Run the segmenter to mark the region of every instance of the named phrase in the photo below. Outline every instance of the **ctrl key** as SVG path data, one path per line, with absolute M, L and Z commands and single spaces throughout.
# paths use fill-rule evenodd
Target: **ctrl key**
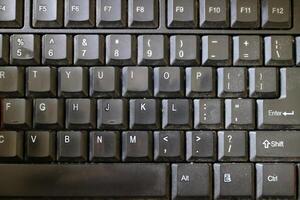
M 0 131 L 0 161 L 3 162 L 14 162 L 21 161 L 23 158 L 23 132 L 9 131 Z

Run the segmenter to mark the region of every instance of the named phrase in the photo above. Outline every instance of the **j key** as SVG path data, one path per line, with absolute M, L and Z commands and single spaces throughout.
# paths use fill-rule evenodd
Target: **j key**
M 222 129 L 224 126 L 224 108 L 223 101 L 220 99 L 195 99 L 194 102 L 194 128 L 197 129 Z
M 61 96 L 67 97 L 82 96 L 87 96 L 88 94 L 88 72 L 86 68 L 78 67 L 60 67 L 58 71 L 58 95 Z
M 20 97 L 24 95 L 24 69 L 21 67 L 1 67 L 0 70 L 0 96 L 3 97 Z
M 288 132 L 282 131 L 251 131 L 250 134 L 250 161 L 270 161 L 275 162 L 279 161 L 281 162 L 285 162 L 300 161 L 300 149 L 299 144 L 300 138 L 299 131 L 292 131 Z
M 120 95 L 120 70 L 117 68 L 104 66 L 106 67 L 91 67 L 90 70 L 90 96 L 97 97 L 115 97 Z
M 127 103 L 129 103 L 125 100 L 119 99 L 99 99 L 97 102 L 97 128 L 100 129 L 107 129 L 112 130 L 127 129 L 128 125 L 128 110 Z
M 28 34 L 24 35 L 19 34 L 15 34 L 10 37 L 10 42 L 11 46 L 10 51 L 10 63 L 14 65 L 35 65 L 40 63 L 40 50 L 39 52 L 40 46 L 40 37 L 37 35 Z
M 145 129 L 143 130 L 150 129 L 155 129 L 160 128 L 160 109 L 159 102 L 153 99 L 131 99 L 129 103 L 130 109 L 130 128 L 133 129 Z
M 55 156 L 56 148 L 55 150 L 56 140 L 56 135 L 54 132 L 46 131 L 29 131 L 27 132 L 26 133 L 26 148 L 25 146 L 26 152 L 26 158 L 28 161 L 37 162 L 50 162 L 56 160 Z
M 183 66 L 199 65 L 200 63 L 200 49 L 199 51 L 200 45 L 200 40 L 198 36 L 178 35 L 176 36 L 171 36 L 170 39 L 170 64 L 173 65 L 181 65 L 179 66 L 185 65 Z
M 247 161 L 248 159 L 248 134 L 244 131 L 219 131 L 218 134 L 218 157 L 219 161 L 224 161 L 228 162 L 228 161 L 232 162 L 233 161 Z
M 227 163 L 225 164 L 214 164 L 214 195 L 215 199 L 254 199 L 254 166 L 250 163 Z
M 128 162 L 144 162 L 151 161 L 153 156 L 152 153 L 153 151 L 152 134 L 151 132 L 143 131 L 129 131 L 127 132 L 123 132 L 122 135 L 122 160 Z
M 103 36 L 95 35 L 76 35 L 74 38 L 74 64 L 77 65 L 96 65 L 103 64 L 104 62 L 104 38 Z
M 184 95 L 184 87 L 183 72 L 182 68 L 178 67 L 159 67 L 154 69 L 154 95 L 160 97 L 168 97 L 173 96 L 175 97 Z
M 23 148 L 24 150 L 23 143 L 23 132 L 9 131 L 0 131 L 0 161 L 5 162 L 12 162 L 21 161 L 23 158 Z
M 52 97 L 56 96 L 56 69 L 52 67 L 27 67 L 26 70 L 26 84 L 27 88 L 26 91 L 26 95 L 32 97 Z
M 106 64 L 111 65 L 134 65 L 136 62 L 136 41 L 135 36 L 129 35 L 109 35 L 107 36 L 106 37 Z
M 237 36 L 233 37 L 234 48 L 233 59 L 233 64 L 237 66 L 260 66 L 263 64 L 262 49 L 262 41 L 261 37 L 257 36 Z
M 275 98 L 279 96 L 279 76 L 278 69 L 274 68 L 262 68 L 258 67 L 260 68 L 251 68 L 247 71 L 249 71 L 249 95 L 250 97 L 259 98 Z
M 210 67 L 189 67 L 185 69 L 186 75 L 186 96 L 191 97 L 214 97 L 216 93 L 216 84 L 215 69 L 214 69 Z
M 290 66 L 294 65 L 294 60 L 293 41 L 293 37 L 289 36 L 270 36 L 265 38 L 265 65 L 280 66 Z
M 168 45 L 168 39 L 166 36 L 160 35 L 140 35 L 142 36 L 138 36 L 138 64 L 141 65 L 156 65 L 154 66 L 163 65 L 167 65 L 168 63 L 169 58 Z
M 102 28 L 121 28 L 126 26 L 126 1 L 122 0 L 96 0 L 97 5 L 96 3 L 97 12 L 96 10 L 97 16 L 96 14 L 97 22 L 96 20 L 97 27 Z
M 0 27 L 7 28 L 21 28 L 23 25 L 23 0 L 1 0 L 0 5 Z
M 95 25 L 95 0 L 86 0 L 84 1 L 80 0 L 66 0 L 65 3 L 65 26 L 68 27 L 77 27 L 75 28 L 82 27 L 94 27 Z
M 168 0 L 168 10 L 167 8 L 168 14 L 168 27 L 173 28 L 196 28 L 198 23 L 198 8 L 195 0 L 187 0 L 183 1 L 179 0 Z
M 215 160 L 216 156 L 216 133 L 212 131 L 188 131 L 190 132 L 186 132 L 186 160 L 190 162 L 210 162 Z
M 32 123 L 32 104 L 31 100 L 27 99 L 22 99 L 18 98 L 20 99 L 3 99 L 1 102 L 1 126 L 2 128 L 11 129 L 26 129 L 31 127 Z
M 156 131 L 158 132 L 154 132 L 154 159 L 155 161 L 164 162 L 179 162 L 184 160 L 184 133 L 179 131 Z
M 210 164 L 193 164 L 172 164 L 172 199 L 192 199 L 196 198 L 203 199 L 212 199 L 212 168 Z
M 257 0 L 232 0 L 231 3 L 231 27 L 236 28 L 251 28 L 251 29 L 255 28 L 259 28 L 260 24 L 260 2 Z
M 297 187 L 297 179 L 296 168 L 294 164 L 290 163 L 278 163 L 274 164 L 268 163 L 260 164 L 256 164 L 256 179 L 257 181 L 256 186 L 257 190 L 256 195 L 257 199 L 296 199 Z
M 292 23 L 291 21 L 292 15 L 292 10 L 291 1 L 289 0 L 262 0 L 262 27 L 267 29 L 280 28 L 280 29 L 285 28 L 290 28 Z
M 9 53 L 8 48 L 9 50 L 9 39 L 8 35 L 6 35 L 0 34 L 0 65 L 5 65 L 9 63 Z
M 210 36 L 206 36 L 202 37 L 202 64 L 205 65 L 227 66 L 231 64 L 231 38 L 228 36 L 219 36 L 214 35 Z M 219 2 L 223 2 L 221 1 L 216 1 Z
M 296 51 L 297 59 L 296 57 L 297 62 L 296 60 L 298 67 L 300 64 L 300 37 L 297 37 L 296 40 Z
M 87 160 L 87 134 L 86 132 L 76 131 L 60 131 L 58 132 L 57 133 L 57 160 L 63 162 L 83 162 Z
M 110 162 L 119 161 L 120 159 L 120 135 L 118 132 L 106 131 L 105 132 L 93 131 L 94 132 L 90 132 L 90 161 L 95 162 Z
M 229 1 L 227 0 L 200 0 L 199 4 L 200 10 L 200 27 L 203 28 L 228 28 L 229 26 Z
M 192 125 L 192 115 L 191 117 L 192 110 L 191 101 L 187 99 L 171 99 L 165 100 L 167 99 L 163 100 L 162 101 L 162 128 L 165 129 L 190 129 Z
M 246 97 L 247 95 L 247 81 L 246 83 L 247 77 L 247 73 L 246 68 L 240 68 L 237 67 L 233 68 L 218 68 L 218 96 L 221 97 Z
M 33 104 L 33 127 L 37 129 L 62 129 L 64 126 L 64 103 L 62 99 L 58 99 L 51 98 L 47 99 L 34 99 Z
M 131 28 L 157 28 L 158 26 L 159 13 L 158 12 L 158 0 L 129 0 L 128 3 L 128 26 Z
M 122 81 L 123 79 L 122 90 L 123 96 L 132 97 L 132 96 L 137 97 L 144 97 L 151 96 L 152 94 L 152 69 L 147 67 L 124 67 L 122 70 Z
M 225 102 L 225 128 L 230 129 L 254 129 L 255 127 L 255 105 L 253 100 L 251 99 L 226 99 Z
M 45 27 L 49 28 L 51 27 L 58 28 L 63 26 L 63 11 L 64 7 L 63 5 L 63 1 L 59 0 L 54 0 L 50 1 L 46 0 L 33 0 L 32 15 L 32 23 L 33 27 L 38 28 L 45 28 Z
M 69 129 L 92 129 L 96 127 L 96 108 L 95 101 L 92 99 L 67 99 L 66 102 L 66 128 Z
M 61 34 L 47 34 L 42 37 L 42 63 L 46 65 L 70 65 L 72 62 L 72 40 L 71 36 L 69 36 Z

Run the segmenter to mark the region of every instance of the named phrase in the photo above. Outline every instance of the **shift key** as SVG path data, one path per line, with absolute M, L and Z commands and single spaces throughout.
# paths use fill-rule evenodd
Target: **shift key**
M 264 161 L 287 162 L 300 161 L 300 131 L 251 131 L 250 134 L 250 161 Z

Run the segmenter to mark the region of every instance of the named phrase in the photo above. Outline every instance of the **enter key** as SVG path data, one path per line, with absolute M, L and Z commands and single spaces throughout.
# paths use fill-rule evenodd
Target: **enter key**
M 281 81 L 280 85 L 281 91 L 281 95 L 279 99 L 271 99 L 257 100 L 257 125 L 259 129 L 299 129 L 300 127 L 300 81 L 300 69 L 296 68 L 284 68 L 280 70 L 280 79 Z

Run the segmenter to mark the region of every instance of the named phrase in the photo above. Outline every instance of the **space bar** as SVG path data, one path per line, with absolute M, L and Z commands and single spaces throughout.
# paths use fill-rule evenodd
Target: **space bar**
M 152 198 L 167 199 L 169 191 L 168 188 L 169 172 L 169 168 L 167 164 L 146 164 L 142 163 L 138 164 L 134 163 L 110 163 L 106 164 L 102 163 L 100 164 L 48 164 L 0 164 L 0 197 L 80 197 L 103 198 Z

